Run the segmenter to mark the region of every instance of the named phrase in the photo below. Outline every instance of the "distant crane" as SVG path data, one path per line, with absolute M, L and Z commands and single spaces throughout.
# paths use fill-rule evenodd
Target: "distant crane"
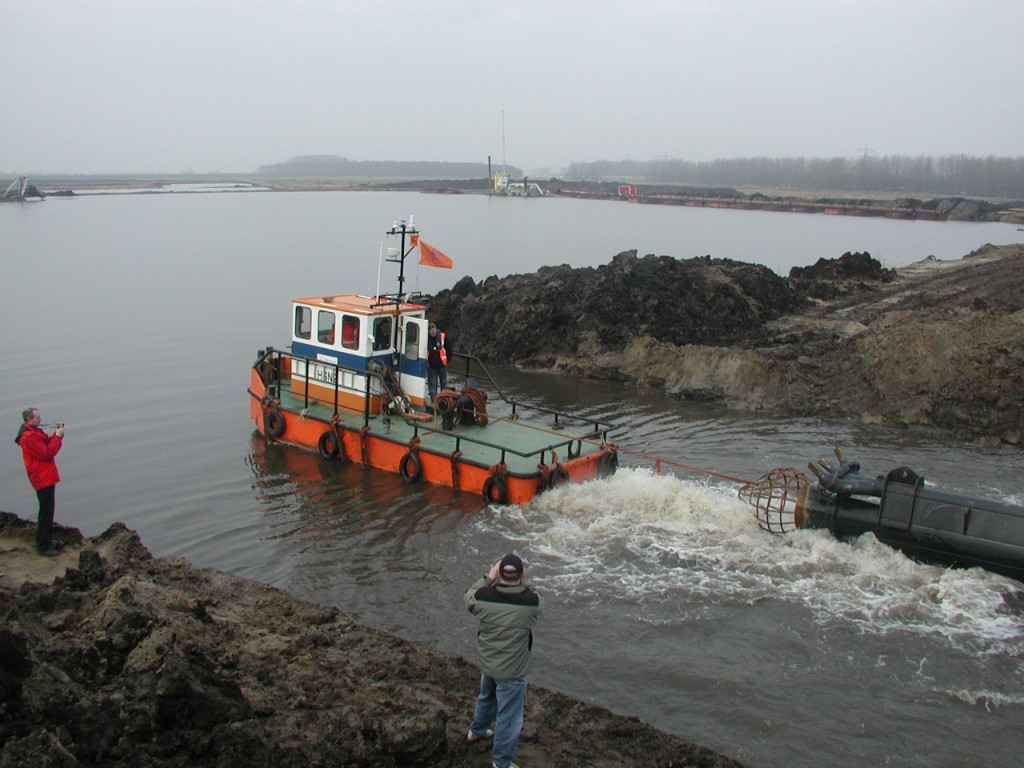
M 864 147 L 858 148 L 858 151 L 863 153 L 863 161 L 867 159 L 869 153 L 873 153 L 876 151 L 872 148 L 868 147 Z
M 45 195 L 36 187 L 28 183 L 28 177 L 24 176 L 20 176 L 11 183 L 0 198 L 0 202 L 21 202 L 36 198 L 40 200 L 45 199 Z
M 27 186 L 27 176 L 22 176 L 15 179 L 6 190 L 3 196 L 4 199 L 21 199 L 25 197 Z

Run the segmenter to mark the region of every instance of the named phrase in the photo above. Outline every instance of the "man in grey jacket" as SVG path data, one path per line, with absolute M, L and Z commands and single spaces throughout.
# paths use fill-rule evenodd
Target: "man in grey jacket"
M 492 768 L 518 768 L 513 762 L 523 722 L 523 709 L 527 685 L 527 677 L 532 661 L 532 629 L 536 624 L 540 611 L 539 596 L 523 583 L 524 569 L 522 560 L 516 554 L 507 554 L 490 568 L 489 573 L 471 586 L 464 597 L 468 610 L 479 619 L 478 648 L 481 671 L 480 689 L 468 738 L 470 743 L 493 736 L 492 755 Z

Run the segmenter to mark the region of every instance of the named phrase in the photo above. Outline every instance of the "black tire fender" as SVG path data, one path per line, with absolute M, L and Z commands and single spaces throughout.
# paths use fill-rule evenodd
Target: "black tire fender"
M 408 483 L 416 482 L 422 476 L 422 466 L 418 454 L 413 451 L 409 451 L 401 458 L 398 469 L 403 480 Z
M 485 502 L 503 505 L 508 504 L 508 488 L 505 479 L 496 475 L 492 475 L 487 478 L 483 485 L 482 492 Z M 494 495 L 496 490 L 497 496 Z
M 284 433 L 286 426 L 285 418 L 281 411 L 275 408 L 271 408 L 264 413 L 264 424 L 265 434 L 271 438 L 275 438 L 280 436 Z
M 611 450 L 605 450 L 598 462 L 599 472 L 602 476 L 607 476 L 613 474 L 616 470 L 618 466 L 618 460 L 617 451 Z
M 551 474 L 550 481 L 550 488 L 556 488 L 569 483 L 570 479 L 568 472 L 563 466 L 559 464 L 554 469 Z
M 339 437 L 334 429 L 328 429 L 323 432 L 320 437 L 318 443 L 319 451 L 322 457 L 333 460 L 337 458 L 340 452 L 340 441 Z

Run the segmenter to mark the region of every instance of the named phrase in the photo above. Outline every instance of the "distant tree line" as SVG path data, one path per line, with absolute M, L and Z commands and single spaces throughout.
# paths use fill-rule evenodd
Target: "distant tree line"
M 627 181 L 655 184 L 694 184 L 716 186 L 749 186 L 803 190 L 876 191 L 900 194 L 929 194 L 941 196 L 968 196 L 1014 198 L 1024 197 L 1024 157 L 975 157 L 961 154 L 938 157 L 922 156 L 897 156 L 846 158 L 743 158 L 696 162 L 673 159 L 645 161 L 605 161 L 572 163 L 566 171 L 565 177 L 572 180 L 603 181 Z
M 293 178 L 311 177 L 334 178 L 382 179 L 416 178 L 427 179 L 449 179 L 488 178 L 488 167 L 486 163 L 435 162 L 419 161 L 356 161 L 333 155 L 312 155 L 292 158 L 282 163 L 262 166 L 257 171 L 262 175 Z M 521 175 L 520 169 L 509 169 L 512 173 Z

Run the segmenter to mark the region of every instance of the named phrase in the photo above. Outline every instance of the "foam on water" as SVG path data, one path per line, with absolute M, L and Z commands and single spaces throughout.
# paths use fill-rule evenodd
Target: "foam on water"
M 761 531 L 749 506 L 737 498 L 734 487 L 699 483 L 637 469 L 621 469 L 613 477 L 546 493 L 524 507 L 495 510 L 495 517 L 481 517 L 481 525 L 496 526 L 532 560 L 532 576 L 538 584 L 578 598 L 598 594 L 618 600 L 649 604 L 668 600 L 686 603 L 752 604 L 767 599 L 783 600 L 809 608 L 820 626 L 859 633 L 884 634 L 913 633 L 959 649 L 991 656 L 1024 657 L 1024 620 L 1021 609 L 1022 589 L 1019 583 L 979 569 L 957 570 L 917 563 L 869 535 L 850 542 L 837 541 L 827 531 L 811 530 L 777 536 Z M 652 621 L 673 622 L 673 612 L 667 611 Z

